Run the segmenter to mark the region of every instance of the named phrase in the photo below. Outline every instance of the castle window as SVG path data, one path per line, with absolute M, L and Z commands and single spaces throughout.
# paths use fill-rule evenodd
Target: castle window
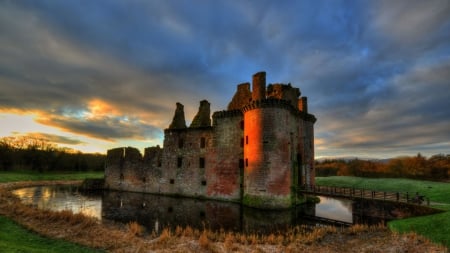
M 243 159 L 239 159 L 239 167 L 240 169 L 244 168 L 244 160 Z
M 170 179 L 169 183 L 170 181 L 170 184 L 174 184 L 174 179 Z
M 182 167 L 182 163 L 183 159 L 182 157 L 178 157 L 177 160 L 177 167 L 180 168 Z
M 205 158 L 201 157 L 199 159 L 199 168 L 205 168 Z
M 143 177 L 142 179 L 143 183 L 146 183 L 146 177 Z
M 202 186 L 206 186 L 207 183 L 206 180 L 202 180 L 201 183 Z
M 245 164 L 247 168 L 248 166 L 248 159 L 245 159 Z
M 244 137 L 246 138 L 246 142 L 245 140 L 247 146 L 249 141 L 248 138 L 248 136 Z
M 173 207 L 168 207 L 168 213 L 172 213 L 173 211 Z
M 159 160 L 158 159 L 157 166 L 157 167 L 161 167 L 162 166 L 162 162 Z
M 205 148 L 206 146 L 206 139 L 203 137 L 201 137 L 200 142 L 200 148 Z
M 240 126 L 241 130 L 244 130 L 244 123 L 243 119 L 240 123 Z
M 122 173 L 120 173 L 120 180 L 123 181 L 124 179 L 124 174 Z
M 181 137 L 178 142 L 178 146 L 180 149 L 183 148 L 184 144 L 184 141 Z

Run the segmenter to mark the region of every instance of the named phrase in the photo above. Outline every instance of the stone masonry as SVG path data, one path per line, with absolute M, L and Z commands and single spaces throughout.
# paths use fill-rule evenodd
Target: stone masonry
M 226 110 L 213 113 L 211 123 L 210 104 L 207 100 L 201 101 L 198 112 L 189 127 L 186 126 L 183 104 L 177 103 L 172 123 L 164 132 L 164 148 L 158 146 L 146 148 L 143 157 L 137 149 L 131 147 L 108 150 L 105 172 L 105 188 L 117 190 L 214 199 L 237 202 L 249 206 L 266 209 L 277 209 L 288 208 L 297 203 L 298 199 L 296 190 L 299 185 L 314 185 L 314 137 L 313 126 L 316 120 L 315 116 L 308 113 L 306 97 L 300 97 L 300 90 L 288 84 L 270 84 L 266 87 L 266 72 L 260 72 L 253 75 L 252 90 L 249 83 L 238 84 L 236 92 Z

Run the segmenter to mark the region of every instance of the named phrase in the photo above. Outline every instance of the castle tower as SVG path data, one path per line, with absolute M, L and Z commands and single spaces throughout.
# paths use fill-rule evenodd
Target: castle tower
M 290 127 L 294 124 L 290 118 L 291 113 L 286 102 L 282 100 L 267 99 L 265 100 L 255 101 L 244 108 L 244 163 L 245 167 L 244 174 L 244 197 L 243 202 L 247 205 L 262 208 L 286 208 L 292 206 L 291 193 L 292 163 L 294 150 L 293 129 Z
M 314 159 L 313 146 L 313 125 L 315 121 L 315 117 L 299 110 L 299 100 L 303 103 L 301 109 L 306 110 L 306 99 L 298 99 L 300 92 L 298 88 L 294 88 L 289 84 L 282 84 L 268 85 L 267 94 L 262 95 L 262 91 L 266 92 L 265 81 L 265 71 L 253 75 L 252 101 L 242 108 L 244 119 L 244 171 L 243 204 L 259 208 L 287 208 L 295 204 L 297 200 L 296 187 L 303 184 L 313 185 L 314 181 L 313 163 Z

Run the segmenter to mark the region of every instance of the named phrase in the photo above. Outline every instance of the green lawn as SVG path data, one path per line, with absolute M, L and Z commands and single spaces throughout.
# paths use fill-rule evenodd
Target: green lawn
M 31 232 L 18 225 L 14 222 L 0 215 L 0 252 L 16 252 L 43 253 L 52 252 L 59 253 L 63 252 L 67 253 L 72 252 L 87 252 L 85 253 L 103 252 L 101 251 L 95 250 L 61 240 L 50 239 Z
M 82 180 L 88 178 L 103 178 L 104 175 L 104 171 L 96 172 L 47 172 L 43 173 L 27 171 L 0 171 L 0 182 L 29 181 L 52 180 Z
M 405 232 L 413 231 L 426 237 L 435 242 L 439 242 L 450 248 L 450 183 L 434 182 L 421 180 L 384 178 L 376 178 L 342 177 L 334 176 L 336 177 L 316 177 L 316 185 L 346 187 L 362 188 L 380 191 L 405 192 L 413 193 L 417 192 L 429 198 L 432 206 L 447 211 L 439 214 L 391 221 L 388 225 L 392 231 Z
M 0 216 L 0 252 L 25 252 L 29 253 L 52 252 L 58 253 L 62 252 L 66 253 L 73 252 L 103 252 L 101 251 L 95 250 L 72 243 L 60 240 L 46 238 L 27 230 L 4 216 Z M 0 182 L 28 181 L 51 180 L 82 180 L 88 178 L 103 178 L 103 172 L 52 172 L 48 173 L 28 172 L 20 172 L 14 171 L 10 172 L 0 171 Z

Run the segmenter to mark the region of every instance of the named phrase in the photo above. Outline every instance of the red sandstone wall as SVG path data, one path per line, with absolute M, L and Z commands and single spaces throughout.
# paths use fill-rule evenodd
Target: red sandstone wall
M 267 197 L 275 202 L 277 198 L 285 198 L 290 196 L 291 190 L 290 188 L 291 184 L 292 153 L 291 133 L 293 130 L 291 127 L 291 112 L 283 108 L 273 107 L 251 109 L 244 114 L 245 124 L 244 136 L 245 140 L 244 150 L 245 168 L 245 189 L 244 193 L 253 196 Z M 290 203 L 283 203 L 285 204 L 290 205 Z
M 243 115 L 238 111 L 236 114 L 232 114 L 225 116 L 216 116 L 219 114 L 214 114 L 214 135 L 211 153 L 207 158 L 207 161 L 210 166 L 207 167 L 207 180 L 208 184 L 207 189 L 207 196 L 209 197 L 239 200 L 241 193 L 240 184 L 241 186 L 240 167 L 240 161 L 243 157 L 243 148 L 241 145 L 241 141 L 243 134 L 243 129 L 241 123 L 243 120 Z

